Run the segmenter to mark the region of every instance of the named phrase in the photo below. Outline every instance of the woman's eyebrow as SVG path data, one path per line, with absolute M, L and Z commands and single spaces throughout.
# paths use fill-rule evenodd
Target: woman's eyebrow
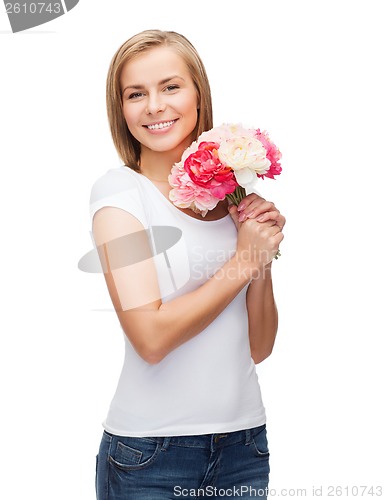
M 167 83 L 172 80 L 177 78 L 182 80 L 185 81 L 185 79 L 178 75 L 173 75 L 160 81 L 159 84 L 160 85 Z
M 180 79 L 184 81 L 185 81 L 185 79 L 178 75 L 173 75 L 171 76 L 166 78 L 162 80 L 158 83 L 158 85 L 162 85 L 165 84 L 174 79 Z M 124 95 L 125 90 L 130 89 L 134 89 L 136 90 L 141 89 L 145 87 L 145 85 L 140 84 L 136 84 L 134 85 L 129 85 L 124 88 L 123 93 Z

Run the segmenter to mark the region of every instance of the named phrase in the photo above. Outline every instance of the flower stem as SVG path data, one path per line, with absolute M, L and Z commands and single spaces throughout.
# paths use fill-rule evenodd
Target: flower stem
M 238 206 L 242 199 L 246 196 L 246 192 L 244 188 L 241 186 L 237 186 L 235 190 L 231 193 L 226 195 L 227 199 L 228 199 L 234 204 L 237 206 Z
M 226 198 L 230 200 L 234 205 L 238 206 L 242 199 L 246 196 L 246 192 L 244 188 L 241 186 L 237 186 L 235 190 L 231 193 L 226 195 Z M 277 260 L 281 255 L 280 250 L 279 249 L 274 257 Z

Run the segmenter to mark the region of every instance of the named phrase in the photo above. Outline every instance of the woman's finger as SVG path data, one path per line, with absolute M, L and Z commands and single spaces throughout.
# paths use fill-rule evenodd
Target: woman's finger
M 242 221 L 246 219 L 247 218 L 257 218 L 263 214 L 266 213 L 279 212 L 276 208 L 272 202 L 264 202 L 261 204 L 256 206 L 256 207 L 252 204 L 246 209 L 241 212 L 240 211 L 240 216 L 239 220 Z
M 252 200 L 245 208 L 240 211 L 240 214 L 244 214 L 251 217 L 256 217 L 262 213 L 265 212 L 273 211 L 275 208 L 275 204 L 274 206 L 273 202 L 267 201 L 263 199 L 258 199 L 260 200 Z
M 236 209 L 240 212 L 248 208 L 250 204 L 259 204 L 265 201 L 265 199 L 258 195 L 254 193 L 252 193 L 243 198 Z
M 275 221 L 278 226 L 279 226 L 282 230 L 284 226 L 286 221 L 285 217 L 277 210 L 276 210 L 269 212 L 265 212 L 260 215 L 255 217 L 258 222 L 267 222 L 265 221 L 271 220 Z

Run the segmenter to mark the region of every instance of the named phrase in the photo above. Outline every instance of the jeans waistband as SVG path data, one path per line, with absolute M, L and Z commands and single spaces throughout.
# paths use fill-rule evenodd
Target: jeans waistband
M 240 444 L 249 445 L 253 437 L 262 431 L 266 427 L 266 423 L 260 426 L 242 430 L 230 432 L 198 435 L 166 436 L 168 437 L 151 437 L 139 438 L 146 440 L 155 441 L 161 444 L 162 450 L 166 450 L 170 445 L 191 448 L 196 448 L 209 449 L 213 452 L 217 449 L 235 444 Z M 105 431 L 105 434 L 112 436 L 112 435 Z
M 224 433 L 218 433 L 201 435 L 185 436 L 175 436 L 162 438 L 162 449 L 166 449 L 170 445 L 185 447 L 209 449 L 213 452 L 217 449 L 236 444 L 240 444 L 249 445 L 252 438 L 265 428 L 265 424 L 261 426 L 248 429 Z

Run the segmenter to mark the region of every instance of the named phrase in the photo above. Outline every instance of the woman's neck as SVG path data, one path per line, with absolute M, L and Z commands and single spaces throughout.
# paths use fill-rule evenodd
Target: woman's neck
M 176 148 L 170 151 L 154 151 L 142 146 L 139 166 L 140 168 L 140 172 L 152 180 L 163 181 L 167 181 L 169 175 L 174 164 L 180 161 L 184 150 L 191 144 L 192 138 L 189 137 L 181 144 Z
M 153 180 L 162 181 L 166 181 L 174 163 L 180 160 L 180 156 L 175 158 L 176 155 L 171 155 L 169 151 L 167 152 L 158 152 L 150 150 L 143 150 L 140 159 L 140 170 L 142 174 Z

